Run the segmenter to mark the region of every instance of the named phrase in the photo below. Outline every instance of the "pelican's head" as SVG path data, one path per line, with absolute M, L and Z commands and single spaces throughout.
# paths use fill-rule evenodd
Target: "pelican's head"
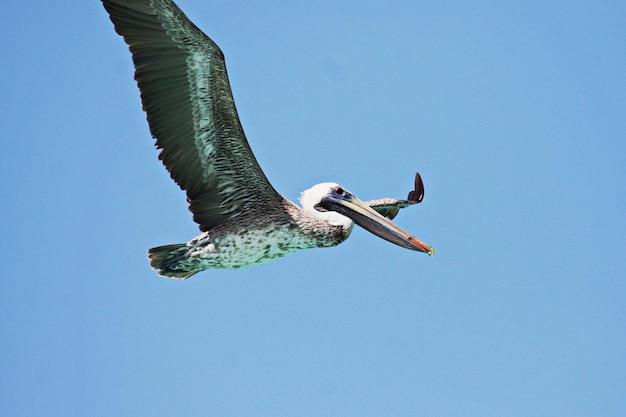
M 319 206 L 322 200 L 327 196 L 338 190 L 343 190 L 343 188 L 336 183 L 329 182 L 318 184 L 307 190 L 301 193 L 300 201 L 304 210 L 321 220 L 333 226 L 340 226 L 344 228 L 351 228 L 354 222 L 349 218 L 335 211 L 330 211 Z
M 408 249 L 424 252 L 430 255 L 434 253 L 433 249 L 396 225 L 373 209 L 344 188 L 335 183 L 320 183 L 301 193 L 300 201 L 305 211 L 334 226 L 341 226 L 348 229 L 355 223 L 372 233 L 390 242 Z

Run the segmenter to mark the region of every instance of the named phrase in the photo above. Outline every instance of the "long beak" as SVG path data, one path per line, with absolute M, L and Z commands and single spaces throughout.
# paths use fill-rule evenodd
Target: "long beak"
M 372 233 L 390 242 L 405 248 L 426 253 L 431 257 L 434 253 L 434 249 L 416 238 L 393 223 L 385 217 L 381 215 L 355 196 L 344 190 L 342 194 L 332 193 L 323 197 L 319 205 L 327 210 L 335 211 L 351 219 L 357 224 Z

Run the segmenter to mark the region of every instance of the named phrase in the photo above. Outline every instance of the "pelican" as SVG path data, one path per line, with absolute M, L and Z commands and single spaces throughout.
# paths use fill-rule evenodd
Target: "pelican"
M 150 129 L 160 153 L 159 157 L 175 182 L 186 192 L 189 208 L 202 233 L 187 243 L 160 246 L 148 250 L 150 265 L 162 276 L 185 279 L 203 270 L 213 268 L 235 269 L 258 265 L 284 256 L 301 249 L 335 246 L 347 239 L 355 223 L 381 238 L 408 249 L 433 254 L 433 249 L 390 221 L 401 208 L 421 202 L 424 194 L 423 183 L 418 173 L 415 179 L 415 186 L 406 200 L 386 199 L 364 202 L 335 182 L 318 184 L 300 194 L 301 208 L 278 193 L 266 178 L 247 141 L 237 113 L 226 70 L 224 56 L 219 47 L 189 20 L 172 0 L 101 0 L 117 31 L 129 46 L 135 66 L 135 76 Z

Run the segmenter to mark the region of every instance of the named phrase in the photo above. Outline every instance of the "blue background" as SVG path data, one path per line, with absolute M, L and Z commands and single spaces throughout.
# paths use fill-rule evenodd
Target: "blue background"
M 253 150 L 274 186 L 292 200 L 316 182 L 337 181 L 363 199 L 406 196 L 416 170 L 422 173 L 427 190 L 424 203 L 401 212 L 395 222 L 437 249 L 434 259 L 391 245 L 360 229 L 337 248 L 304 251 L 265 265 L 238 271 L 209 270 L 182 282 L 158 277 L 148 266 L 146 251 L 151 246 L 188 241 L 198 233 L 181 192 L 158 161 L 139 100 L 130 55 L 99 1 L 31 1 L 3 3 L 1 84 L 0 223 L 0 416 L 626 416 L 626 185 L 626 5 L 623 1 L 433 2 L 258 2 L 180 0 L 180 6 L 224 51 L 239 113 Z

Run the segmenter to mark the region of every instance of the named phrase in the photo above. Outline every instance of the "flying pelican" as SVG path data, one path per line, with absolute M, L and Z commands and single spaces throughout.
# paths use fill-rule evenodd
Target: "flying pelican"
M 223 53 L 217 45 L 190 21 L 172 0 L 101 0 L 117 31 L 129 46 L 135 66 L 135 76 L 150 129 L 160 152 L 159 156 L 174 181 L 186 192 L 190 210 L 203 233 L 187 243 L 156 247 L 147 251 L 151 266 L 163 276 L 184 279 L 202 270 L 213 268 L 233 269 L 258 265 L 306 248 L 336 246 L 350 235 L 354 222 L 377 236 L 403 247 L 432 255 L 434 250 L 390 221 L 401 208 L 420 202 L 423 197 L 423 182 L 416 174 L 415 187 L 406 200 L 382 199 L 365 203 L 336 183 L 320 183 L 301 194 L 302 209 L 277 192 L 265 176 L 251 150 L 239 120 L 227 75 Z

